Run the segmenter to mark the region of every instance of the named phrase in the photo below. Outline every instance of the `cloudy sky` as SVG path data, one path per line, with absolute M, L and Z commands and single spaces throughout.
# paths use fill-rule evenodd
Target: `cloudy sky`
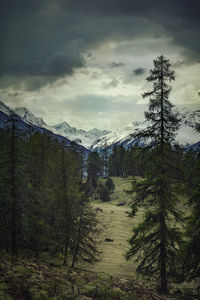
M 113 129 L 144 118 L 143 114 L 149 100 L 142 99 L 141 94 L 152 87 L 144 81 L 152 67 L 153 59 L 162 54 L 169 58 L 176 73 L 176 78 L 170 98 L 172 102 L 180 108 L 184 107 L 189 110 L 200 108 L 200 86 L 199 82 L 200 68 L 200 0 L 194 0 L 84 0 L 7 0 L 1 5 L 0 22 L 0 100 L 11 107 L 25 106 L 38 116 L 43 117 L 45 121 L 51 125 L 64 121 L 78 128 L 89 129 L 96 127 L 103 129 Z

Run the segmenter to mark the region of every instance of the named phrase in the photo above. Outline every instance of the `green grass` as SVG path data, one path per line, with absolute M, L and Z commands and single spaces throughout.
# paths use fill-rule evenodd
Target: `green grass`
M 114 203 L 93 203 L 94 208 L 103 210 L 98 212 L 98 217 L 101 223 L 102 229 L 98 239 L 99 247 L 98 247 L 101 252 L 101 257 L 100 261 L 93 266 L 90 267 L 92 270 L 104 272 L 111 274 L 118 274 L 131 275 L 135 274 L 136 264 L 132 261 L 126 261 L 125 254 L 129 246 L 127 241 L 130 237 L 133 226 L 137 224 L 138 220 L 141 216 L 140 212 L 137 218 L 133 219 L 128 216 L 127 212 L 130 212 L 130 208 L 127 206 L 118 206 Z M 105 241 L 106 238 L 113 240 L 112 242 Z
M 114 191 L 111 195 L 111 202 L 114 203 L 119 203 L 126 202 L 127 204 L 131 203 L 132 199 L 132 197 L 131 195 L 126 193 L 126 191 L 130 190 L 132 186 L 131 183 L 133 179 L 132 178 L 132 177 L 123 178 L 119 177 L 111 177 L 113 181 L 115 186 L 115 190 Z M 102 182 L 105 182 L 105 179 L 102 179 Z
M 60 266 L 54 267 L 35 260 L 18 258 L 15 259 L 7 257 L 6 259 L 2 258 L 0 260 L 1 279 L 0 282 L 0 299 L 5 300 L 87 300 L 134 300 L 132 299 L 145 300 L 149 299 L 156 300 L 164 300 L 165 298 L 159 296 L 146 285 L 128 276 L 113 276 L 103 273 L 89 272 L 85 270 L 74 268 L 76 269 Z
M 136 226 L 142 217 L 142 210 L 140 210 L 135 218 L 130 218 L 127 213 L 131 211 L 129 204 L 130 204 L 132 200 L 132 196 L 127 194 L 126 191 L 131 189 L 131 184 L 132 178 L 128 178 L 112 177 L 113 182 L 114 180 L 115 188 L 114 193 L 111 194 L 111 201 L 103 203 L 99 201 L 92 203 L 93 207 L 98 210 L 98 218 L 100 222 L 101 226 L 101 232 L 98 238 L 98 242 L 99 244 L 98 248 L 101 252 L 100 261 L 92 266 L 85 265 L 81 265 L 92 270 L 99 272 L 104 272 L 112 274 L 135 275 L 136 265 L 133 260 L 126 261 L 125 254 L 129 247 L 128 240 L 131 236 L 133 226 Z M 110 242 L 105 241 L 106 238 L 112 239 L 114 241 Z M 121 206 L 116 205 L 120 203 L 125 203 L 125 205 Z M 105 179 L 101 180 L 105 182 Z

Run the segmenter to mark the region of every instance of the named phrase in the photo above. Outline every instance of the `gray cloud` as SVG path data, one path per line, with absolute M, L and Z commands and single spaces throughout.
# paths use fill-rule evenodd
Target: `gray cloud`
M 116 63 L 118 62 L 111 62 L 108 66 L 111 68 L 116 68 L 124 66 L 124 63 L 120 62 Z
M 126 125 L 126 124 L 134 119 L 138 119 L 139 117 L 143 117 L 143 105 L 137 105 L 135 101 L 121 97 L 115 97 L 104 95 L 87 94 L 71 99 L 72 100 L 67 99 L 56 105 L 59 109 L 59 115 L 56 119 L 57 123 L 61 122 L 65 120 L 74 126 L 78 124 L 80 128 L 85 128 L 86 125 L 88 125 L 88 120 L 90 120 L 90 126 L 104 129 L 109 128 L 120 127 L 122 123 Z M 54 107 L 54 103 L 52 103 L 52 111 L 47 112 L 49 117 L 44 119 L 48 122 L 48 118 L 52 120 L 55 118 L 56 113 Z M 42 105 L 45 111 L 45 101 Z M 74 115 L 76 115 L 76 119 L 74 119 Z M 124 120 L 124 115 L 125 117 L 125 123 Z
M 103 89 L 106 89 L 115 88 L 119 85 L 119 81 L 115 78 L 112 79 L 112 80 L 106 83 L 103 83 L 102 85 Z
M 165 1 L 155 0 L 151 1 L 145 0 L 134 0 L 130 1 L 114 0 L 107 1 L 91 0 L 80 1 L 76 0 L 52 0 L 46 1 L 36 0 L 32 1 L 24 0 L 16 1 L 8 0 L 3 3 L 1 8 L 0 25 L 0 77 L 8 76 L 11 79 L 4 80 L 4 84 L 16 83 L 20 80 L 26 82 L 25 87 L 32 89 L 37 89 L 47 83 L 51 83 L 60 77 L 67 76 L 71 76 L 76 69 L 84 67 L 86 63 L 85 57 L 91 50 L 109 40 L 120 41 L 140 37 L 154 36 L 155 38 L 164 35 L 171 37 L 171 42 L 184 48 L 187 56 L 192 59 L 197 59 L 200 47 L 199 32 L 199 19 L 200 5 L 199 1 L 195 0 L 191 3 L 190 0 Z M 111 62 L 109 66 L 113 68 L 122 66 L 122 62 Z
M 145 72 L 145 68 L 136 68 L 138 69 L 134 69 L 133 72 L 135 76 L 140 76 L 144 74 Z

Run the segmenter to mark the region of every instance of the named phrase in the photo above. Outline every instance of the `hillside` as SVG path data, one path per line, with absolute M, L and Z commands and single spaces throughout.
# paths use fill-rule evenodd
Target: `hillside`
M 135 279 L 129 276 L 121 276 L 115 275 L 113 276 L 103 273 L 90 272 L 82 269 L 77 268 L 73 269 L 60 266 L 56 266 L 52 263 L 48 264 L 33 260 L 18 259 L 13 260 L 3 259 L 0 260 L 0 273 L 1 277 L 0 286 L 0 299 L 4 300 L 85 300 L 131 300 L 135 299 L 142 300 L 163 300 L 168 298 L 157 295 L 155 291 L 154 291 L 142 282 Z

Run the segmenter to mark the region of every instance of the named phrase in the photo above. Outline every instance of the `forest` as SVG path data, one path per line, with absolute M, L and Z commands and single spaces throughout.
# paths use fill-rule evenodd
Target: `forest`
M 169 99 L 171 88 L 170 82 L 175 80 L 175 74 L 168 59 L 162 56 L 154 60 L 154 66 L 146 80 L 152 85 L 152 89 L 142 94 L 143 98 L 149 99 L 148 107 L 144 114 L 147 122 L 147 127 L 136 133 L 135 138 L 145 141 L 145 146 L 135 145 L 127 149 L 122 145 L 114 144 L 111 154 L 106 147 L 98 152 L 91 152 L 86 156 L 78 150 L 73 142 L 68 146 L 57 140 L 47 133 L 19 131 L 16 126 L 17 120 L 14 114 L 10 116 L 8 129 L 0 129 L 0 291 L 0 299 L 28 299 L 32 300 L 53 299 L 166 299 L 199 299 L 200 293 L 200 149 L 182 148 L 176 141 L 176 134 L 182 123 L 181 115 Z M 128 249 L 124 254 L 124 260 L 133 261 L 137 270 L 132 274 L 151 283 L 156 282 L 156 288 L 147 294 L 130 289 L 133 282 L 127 280 L 127 286 L 119 285 L 115 282 L 106 289 L 109 274 L 100 275 L 87 273 L 87 265 L 96 264 L 101 258 L 98 239 L 101 229 L 101 220 L 93 203 L 107 203 L 111 201 L 113 192 L 117 189 L 114 178 L 130 179 L 131 187 L 124 192 L 132 199 L 127 203 L 120 203 L 130 208 L 129 217 L 131 222 L 142 210 L 142 216 L 130 235 L 127 243 Z M 37 283 L 36 291 L 31 289 L 34 281 L 24 284 L 30 271 L 44 284 Z M 82 290 L 76 287 L 76 279 L 85 285 L 87 281 L 92 281 L 95 289 Z M 175 294 L 171 288 L 172 284 L 182 285 L 188 284 L 187 293 L 180 290 Z M 47 279 L 47 287 L 42 277 L 46 271 L 52 276 L 50 284 Z M 200 133 L 199 123 L 193 123 L 193 130 Z M 20 270 L 21 275 L 15 278 L 13 274 Z M 117 285 L 118 291 L 112 287 Z M 94 281 L 100 276 L 99 282 Z M 65 277 L 65 284 L 61 281 Z M 38 275 L 39 269 L 42 274 Z

